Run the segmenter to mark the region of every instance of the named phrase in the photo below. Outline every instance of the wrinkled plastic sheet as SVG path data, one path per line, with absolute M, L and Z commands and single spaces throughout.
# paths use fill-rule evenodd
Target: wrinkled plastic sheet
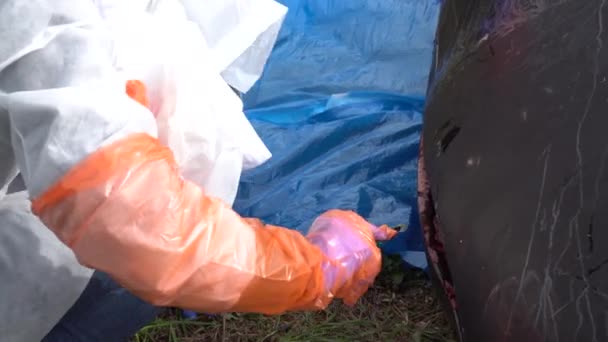
M 248 118 L 273 154 L 269 162 L 243 175 L 234 208 L 243 215 L 259 217 L 267 222 L 306 231 L 316 216 L 329 208 L 353 209 L 374 223 L 395 225 L 407 224 L 409 228 L 383 247 L 388 253 L 400 253 L 409 264 L 419 267 L 426 267 L 423 241 L 416 208 L 416 166 L 424 100 L 433 50 L 433 43 L 440 5 L 438 0 L 283 0 L 289 11 L 261 80 L 243 97 Z

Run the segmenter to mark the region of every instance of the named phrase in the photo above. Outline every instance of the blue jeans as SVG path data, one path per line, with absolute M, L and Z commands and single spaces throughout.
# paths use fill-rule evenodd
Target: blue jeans
M 157 315 L 163 310 L 148 304 L 131 294 L 126 290 L 122 288 L 107 275 L 96 271 L 80 297 L 74 305 L 41 342 L 126 342 L 141 328 L 155 319 Z

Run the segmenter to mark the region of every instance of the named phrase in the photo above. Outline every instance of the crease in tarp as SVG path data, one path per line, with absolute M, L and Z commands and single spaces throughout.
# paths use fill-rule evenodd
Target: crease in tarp
M 258 217 L 269 223 L 294 227 L 302 232 L 306 231 L 316 216 L 331 208 L 353 209 L 375 224 L 408 225 L 408 229 L 383 247 L 386 252 L 400 255 L 412 266 L 424 268 L 426 264 L 423 239 L 417 214 L 416 185 L 418 148 L 424 103 L 434 46 L 434 38 L 440 5 L 440 0 L 282 0 L 289 10 L 278 39 L 261 79 L 243 98 L 248 117 L 274 156 L 266 164 L 243 174 L 235 207 L 242 215 Z

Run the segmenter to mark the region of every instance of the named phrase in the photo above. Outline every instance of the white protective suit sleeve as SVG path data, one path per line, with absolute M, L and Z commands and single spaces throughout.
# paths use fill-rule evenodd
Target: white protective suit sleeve
M 30 210 L 31 203 L 26 192 L 11 193 L 0 201 L 0 278 L 0 336 L 2 341 L 19 342 L 40 341 L 59 321 L 80 296 L 89 281 L 93 271 L 79 264 L 72 251 L 59 240 Z
M 63 86 L 60 82 L 52 81 L 58 76 L 54 71 L 43 72 L 48 63 L 32 64 L 23 69 L 13 67 L 18 60 L 45 46 L 64 28 L 70 25 L 60 9 L 63 5 L 78 10 L 78 4 L 67 1 L 58 1 L 53 4 L 45 1 L 34 0 L 30 1 L 0 1 L 0 83 L 0 279 L 0 339 L 4 341 L 25 342 L 41 340 L 76 301 L 88 283 L 93 271 L 79 264 L 73 252 L 59 240 L 30 210 L 31 203 L 26 192 L 6 195 L 7 188 L 18 172 L 16 155 L 11 138 L 19 139 L 43 134 L 48 127 L 35 125 L 37 118 L 24 116 L 21 120 L 31 120 L 30 130 L 23 132 L 13 130 L 9 111 L 11 92 L 15 90 L 38 89 L 46 85 Z M 28 172 L 41 176 L 48 170 L 50 175 L 60 175 L 62 166 L 56 165 L 55 170 L 48 169 L 31 159 L 26 161 L 30 171 L 42 166 L 38 172 Z M 49 184 L 49 179 L 41 181 L 34 180 L 34 188 L 42 188 Z M 26 81 L 31 73 L 39 78 L 30 83 Z M 33 143 L 44 144 L 44 139 L 33 139 Z M 56 6 L 60 10 L 52 11 L 50 6 Z M 39 134 L 31 132 L 40 128 Z M 48 23 L 53 27 L 47 30 Z
M 154 136 L 156 128 L 149 112 L 126 96 L 123 83 L 114 77 L 109 53 L 111 41 L 104 36 L 102 31 L 93 29 L 100 24 L 98 14 L 90 1 L 53 0 L 0 1 L 0 126 L 0 188 L 6 188 L 19 169 L 32 196 L 37 196 L 60 178 L 70 168 L 102 145 L 110 143 L 132 132 L 145 132 Z M 3 280 L 0 289 L 0 301 L 4 310 L 0 310 L 0 340 L 23 342 L 40 341 L 76 301 L 86 286 L 93 271 L 79 264 L 73 252 L 52 233 L 30 210 L 31 203 L 26 192 L 4 196 L 4 189 L 0 195 L 0 276 Z

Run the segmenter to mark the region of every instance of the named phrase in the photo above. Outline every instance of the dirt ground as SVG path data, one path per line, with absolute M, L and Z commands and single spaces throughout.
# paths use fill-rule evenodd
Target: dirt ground
M 181 318 L 178 311 L 171 312 L 141 330 L 132 340 L 136 342 L 175 342 L 212 341 L 372 341 L 438 341 L 445 342 L 455 341 L 450 327 L 434 290 L 422 272 L 410 270 L 406 272 L 397 258 L 385 258 L 383 270 L 376 283 L 355 307 L 350 308 L 338 302 L 332 304 L 326 311 L 320 312 L 290 313 L 279 316 L 268 316 L 252 314 L 228 314 L 216 316 L 201 315 L 196 320 L 188 320 Z

